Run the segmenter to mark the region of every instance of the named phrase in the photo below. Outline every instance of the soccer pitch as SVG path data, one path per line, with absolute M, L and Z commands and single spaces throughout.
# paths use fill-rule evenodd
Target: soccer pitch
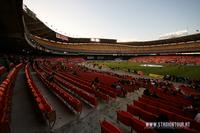
M 186 77 L 190 79 L 200 80 L 200 66 L 190 65 L 171 64 L 165 64 L 147 63 L 135 63 L 127 61 L 116 62 L 114 61 L 96 61 L 91 63 L 95 63 L 99 65 L 103 65 L 108 67 L 112 69 L 119 70 L 128 71 L 129 68 L 132 71 L 142 71 L 146 74 L 144 75 L 149 75 L 150 73 L 162 75 L 168 75 L 166 74 L 179 76 L 184 77 Z

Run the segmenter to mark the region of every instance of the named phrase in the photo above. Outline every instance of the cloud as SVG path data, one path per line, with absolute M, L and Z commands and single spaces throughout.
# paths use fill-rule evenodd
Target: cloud
M 180 30 L 182 31 L 178 31 L 165 34 L 159 36 L 160 39 L 163 39 L 174 38 L 182 36 L 188 35 L 188 31 L 186 30 Z

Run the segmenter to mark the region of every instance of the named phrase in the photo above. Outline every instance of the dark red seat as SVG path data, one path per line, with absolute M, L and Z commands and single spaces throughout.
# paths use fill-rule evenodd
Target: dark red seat
M 131 126 L 131 118 L 133 117 L 132 114 L 128 113 L 130 112 L 122 111 L 117 111 L 117 120 L 119 121 L 127 126 Z
M 116 126 L 110 122 L 109 122 L 105 120 L 101 121 L 100 120 L 101 132 L 102 133 L 121 133 L 120 129 Z

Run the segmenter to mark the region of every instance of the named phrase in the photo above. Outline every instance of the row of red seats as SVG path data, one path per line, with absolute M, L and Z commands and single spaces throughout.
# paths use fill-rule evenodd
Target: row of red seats
M 80 78 L 83 79 L 83 83 L 86 84 L 90 82 L 91 83 L 94 78 L 97 77 L 100 79 L 100 85 L 98 86 L 100 91 L 101 91 L 106 94 L 114 98 L 118 95 L 122 94 L 122 90 L 118 90 L 110 87 L 110 85 L 114 82 L 119 80 L 119 78 L 113 74 L 109 73 L 109 74 L 104 72 L 100 72 L 93 70 L 86 71 L 77 66 L 73 64 L 66 64 L 67 67 L 72 69 L 76 71 L 78 76 L 72 75 L 68 73 L 70 72 L 65 72 L 61 71 L 61 72 L 63 75 L 73 79 L 75 78 L 80 80 Z M 138 87 L 134 87 L 126 86 L 124 84 L 124 89 L 128 91 L 132 91 L 136 89 L 138 89 Z M 124 77 L 127 79 L 130 79 L 130 77 L 128 76 Z M 50 67 L 49 65 L 48 67 Z
M 85 84 L 83 84 L 79 81 L 75 80 L 70 77 L 70 78 L 65 75 L 65 76 L 62 74 L 57 73 L 57 75 L 69 82 L 73 84 L 81 89 L 85 90 L 86 91 L 89 93 L 93 94 L 98 97 L 102 99 L 103 100 L 107 101 L 108 103 L 109 99 L 109 96 L 108 96 L 105 94 L 101 92 L 95 90 Z
M 117 94 L 111 90 L 107 89 L 104 88 L 106 87 L 98 86 L 100 91 L 105 94 L 105 95 L 102 94 L 96 94 L 102 97 L 101 98 L 107 101 L 109 100 L 107 96 L 106 95 L 107 95 L 111 96 L 109 97 L 116 98 L 116 96 Z M 61 74 L 74 80 L 78 82 L 79 83 L 83 84 L 87 86 L 90 86 L 92 84 L 88 81 L 82 80 L 84 78 L 80 77 L 78 78 L 67 73 L 68 72 L 63 72 L 62 70 Z
M 158 98 L 160 99 L 154 98 L 150 96 L 143 95 L 142 97 L 147 99 L 156 101 L 166 105 L 171 106 L 175 108 L 182 109 L 183 105 L 172 102 L 169 101 L 164 99 Z
M 136 57 L 129 59 L 129 61 L 134 62 L 147 62 L 162 63 L 171 63 L 186 64 L 196 64 L 200 65 L 200 60 L 199 56 L 144 56 L 142 57 Z
M 143 121 L 136 119 L 138 118 L 133 117 L 131 113 L 124 111 L 117 111 L 117 120 L 126 125 L 127 126 L 131 127 L 131 133 L 133 129 L 134 130 L 138 133 L 157 133 L 157 131 L 152 128 L 147 128 L 148 125 L 145 124 L 148 124 Z M 185 129 L 178 129 L 174 131 L 177 133 L 197 133 L 198 131 L 188 128 L 183 128 Z M 153 122 L 156 120 L 154 119 L 152 122 Z
M 179 88 L 187 95 L 195 96 L 199 96 L 200 98 L 200 91 L 196 90 L 192 88 L 190 88 L 184 85 L 180 85 Z
M 165 114 L 171 122 L 172 121 L 186 122 L 190 122 L 191 124 L 191 128 L 193 128 L 197 130 L 200 130 L 200 124 L 199 124 L 195 121 L 192 119 L 180 115 L 167 110 L 160 108 L 150 105 L 147 103 L 142 102 L 138 101 L 134 101 L 134 105 L 138 107 L 142 108 L 142 109 L 152 113 L 153 114 L 157 115 L 161 114 Z
M 25 68 L 25 73 L 27 81 L 28 86 L 30 90 L 32 96 L 39 110 L 42 114 L 43 115 L 45 120 L 47 120 L 48 124 L 52 127 L 54 124 L 56 120 L 56 113 L 55 111 L 48 102 L 43 96 L 35 84 L 31 76 L 30 75 L 30 70 L 29 72 L 30 66 L 30 64 L 27 64 Z
M 100 91 L 104 93 L 105 94 L 109 95 L 110 97 L 115 98 L 117 97 L 117 93 L 116 93 L 112 90 L 106 86 L 99 85 L 98 87 Z M 88 81 L 84 81 L 85 85 L 87 83 L 89 85 L 90 85 Z M 79 79 L 79 81 L 80 81 L 80 80 Z
M 161 108 L 167 110 L 168 110 L 174 113 L 187 117 L 192 119 L 193 117 L 194 116 L 190 113 L 185 112 L 182 110 L 169 105 L 164 104 L 158 101 L 152 100 L 149 99 L 144 97 L 140 97 L 139 100 L 140 101 L 146 103 L 148 103 L 150 105 Z
M 174 97 L 174 95 L 163 92 L 160 88 L 155 89 L 152 85 L 150 88 L 151 93 L 152 92 L 154 92 L 155 91 L 157 95 L 163 99 L 165 99 L 171 102 L 178 104 L 182 104 L 184 106 L 188 106 L 192 104 L 192 101 L 188 100 L 189 99 L 184 98 L 184 96 L 179 95 L 175 95 Z
M 167 100 L 171 102 L 173 102 L 177 104 L 182 104 L 184 106 L 188 106 L 192 104 L 192 101 L 188 100 L 184 98 L 177 97 L 172 95 L 167 95 L 164 93 L 157 93 L 159 97 L 161 97 L 163 99 Z
M 146 121 L 151 122 L 156 122 L 156 120 L 158 117 L 158 115 L 153 114 L 150 112 L 144 110 L 139 107 L 138 107 L 134 105 L 127 105 L 127 111 L 135 116 L 139 116 L 139 118 L 141 118 Z M 177 133 L 178 132 L 183 133 L 187 133 L 191 132 L 192 133 L 196 133 L 196 130 L 195 130 L 188 128 L 186 129 L 178 129 Z
M 74 110 L 79 113 L 82 111 L 82 105 L 79 99 L 76 98 L 71 95 L 65 91 L 59 86 L 52 82 L 50 82 L 47 80 L 47 76 L 45 76 L 45 72 L 48 76 L 51 72 L 50 68 L 49 71 L 45 69 L 40 66 L 39 65 L 39 69 L 36 68 L 34 64 L 34 70 L 36 71 L 37 75 L 46 86 L 49 90 L 53 91 L 54 95 L 55 93 L 57 97 L 58 95 L 60 99 L 61 97 L 61 101 L 65 103 L 73 112 Z
M 117 90 L 113 88 L 110 87 L 112 83 L 117 81 L 119 79 L 113 76 L 107 75 L 107 74 L 94 71 L 90 72 L 88 71 L 86 72 L 82 71 L 78 71 L 77 69 L 77 72 L 80 78 L 84 79 L 86 81 L 91 82 L 95 79 L 94 78 L 98 77 L 100 81 L 100 83 L 99 87 L 102 88 L 106 88 L 106 89 L 111 91 L 117 94 L 118 95 L 122 94 L 122 91 L 121 90 Z
M 109 99 L 108 95 L 114 98 L 116 98 L 116 96 L 113 92 L 108 90 L 107 94 L 106 92 L 105 94 L 104 88 L 103 90 L 100 86 L 99 89 L 101 92 L 96 92 L 96 94 L 95 95 L 106 101 L 109 101 Z M 84 89 L 84 86 L 89 87 L 90 85 L 90 83 L 79 78 L 73 76 L 67 73 L 61 73 L 64 75 L 70 78 L 75 80 L 79 83 L 82 84 L 82 87 L 80 85 L 81 89 L 83 86 Z
M 107 74 L 94 71 L 93 71 L 90 73 L 86 72 L 88 73 L 86 73 L 82 71 L 78 71 L 79 75 L 82 77 L 87 77 L 85 78 L 89 81 L 91 81 L 96 77 L 98 77 L 100 80 L 101 82 L 102 80 L 103 84 L 108 85 L 110 86 L 113 82 L 117 82 L 118 80 L 119 79 L 113 76 L 107 75 Z
M 163 111 L 159 112 L 159 108 L 154 107 L 150 105 L 149 104 L 149 109 L 147 106 L 146 108 L 142 107 L 144 105 L 142 105 L 143 103 L 136 101 L 134 101 L 134 105 L 127 105 L 127 111 L 129 112 L 123 111 L 117 111 L 117 120 L 126 125 L 127 126 L 132 127 L 135 131 L 139 133 L 141 132 L 145 132 L 149 133 L 154 132 L 156 131 L 152 129 L 145 129 L 145 125 L 146 126 L 144 122 L 137 119 L 132 116 L 132 113 L 135 116 L 139 116 L 139 118 L 141 118 L 146 121 L 153 122 L 157 121 L 156 120 L 156 119 L 160 113 L 164 113 Z M 197 131 L 198 129 L 184 128 L 185 129 L 180 129 L 176 130 L 176 132 L 181 133 L 197 133 Z M 179 119 L 175 120 L 178 121 L 182 122 L 183 121 Z M 170 114 L 170 112 L 168 112 L 167 115 L 168 117 Z M 194 127 L 193 123 L 190 121 L 193 126 Z M 145 105 L 148 106 L 148 104 Z M 188 122 L 187 120 L 186 122 Z M 143 108 L 140 108 L 141 107 Z
M 91 81 L 96 77 L 98 77 L 100 80 L 102 84 L 102 87 L 106 87 L 106 89 L 108 85 L 110 87 L 112 83 L 119 81 L 121 78 L 118 77 L 118 75 L 111 72 L 102 72 L 97 70 L 93 70 L 85 71 L 84 69 L 84 71 L 79 67 L 80 68 L 76 70 L 78 73 L 80 78 L 81 77 L 85 79 L 85 77 L 88 78 L 90 78 L 86 80 Z M 133 91 L 134 89 L 133 90 L 130 86 L 124 85 L 123 84 L 124 89 L 128 91 L 129 92 Z M 123 75 L 123 79 L 130 80 L 134 79 L 131 76 Z M 119 94 L 123 93 L 120 91 L 115 92 Z M 75 66 L 76 65 L 72 66 L 75 67 Z
M 82 104 L 79 99 L 76 98 L 71 95 L 65 91 L 57 85 L 54 83 L 52 83 L 47 80 L 46 81 L 46 76 L 42 75 L 40 72 L 36 71 L 38 76 L 48 89 L 52 91 L 55 94 L 61 98 L 62 102 L 63 102 L 71 109 L 73 110 L 71 111 L 75 111 L 79 113 L 82 111 Z
M 86 103 L 90 103 L 88 104 L 91 105 L 95 107 L 99 104 L 98 103 L 96 97 L 83 90 L 79 88 L 78 88 L 65 80 L 62 78 L 56 75 L 58 74 L 57 72 L 55 77 L 54 75 L 54 79 L 61 84 L 66 87 L 71 91 L 75 93 L 77 95 L 83 98 Z M 50 74 L 52 70 L 48 67 L 44 66 L 40 67 L 42 66 L 39 67 L 48 74 Z M 42 67 L 46 67 L 45 68 L 45 69 L 42 68 Z M 46 69 L 47 68 L 47 70 L 44 70 Z M 48 70 L 50 71 L 47 71 Z
M 11 114 L 11 110 L 12 94 L 13 90 L 12 90 L 14 86 L 15 82 L 16 76 L 18 72 L 23 66 L 23 64 L 19 64 L 11 70 L 8 74 L 4 80 L 0 85 L 0 132 L 5 133 L 10 133 L 10 128 Z
M 152 114 L 152 113 L 142 109 L 139 107 L 135 106 L 131 104 L 129 105 L 127 105 L 127 111 L 132 114 L 132 115 L 137 116 L 142 119 L 146 121 L 152 122 L 155 121 L 158 116 L 159 115 Z
M 106 100 L 104 99 L 108 100 L 108 97 L 102 94 L 103 93 L 110 96 L 110 97 L 115 98 L 116 98 L 117 94 L 118 93 L 113 92 L 115 91 L 112 87 L 111 89 L 107 87 L 102 86 L 104 87 L 102 87 L 101 85 L 99 86 L 98 86 L 100 91 L 102 92 L 100 95 L 100 93 L 96 95 L 102 96 L 102 99 Z M 61 74 L 64 76 L 67 76 L 68 77 L 72 79 L 73 79 L 78 82 L 85 84 L 88 84 L 89 87 L 90 83 L 87 82 L 89 81 L 82 80 L 75 77 L 71 75 L 70 76 L 70 77 L 69 76 L 69 74 L 65 73 L 64 74 L 61 70 Z M 49 71 L 47 72 L 48 74 L 50 70 L 51 72 L 52 70 L 47 66 L 43 65 L 43 66 L 46 70 L 44 71 Z M 79 77 L 80 79 L 80 76 Z M 121 94 L 121 91 L 120 92 Z
M 104 121 L 100 121 L 101 131 L 101 133 L 121 133 L 121 131 L 117 126 L 106 120 L 102 120 Z
M 54 79 L 64 86 L 68 88 L 68 89 L 84 99 L 84 101 L 85 101 L 91 105 L 95 107 L 99 104 L 98 103 L 96 97 L 83 90 L 79 88 L 78 88 L 65 80 L 66 77 L 65 77 L 58 73 L 56 73 L 56 76 L 55 74 Z M 47 67 L 44 68 L 48 68 L 49 71 L 53 71 Z M 48 74 L 51 72 L 47 72 Z M 62 78 L 60 77 L 61 75 L 62 77 Z
M 146 125 L 143 121 L 136 119 L 138 118 L 132 117 L 134 116 L 130 113 L 122 110 L 121 111 L 117 111 L 117 121 L 119 121 L 125 125 L 129 127 L 131 127 L 131 133 L 133 129 L 134 130 L 138 133 L 156 133 L 155 130 L 151 129 L 146 129 L 146 127 L 145 129 Z
M 73 85 L 68 82 L 65 82 L 67 81 L 57 76 L 54 76 L 54 79 L 67 88 L 77 94 L 88 102 L 89 102 L 89 104 L 96 107 L 98 104 L 96 97 L 79 88 L 77 88 L 77 87 Z

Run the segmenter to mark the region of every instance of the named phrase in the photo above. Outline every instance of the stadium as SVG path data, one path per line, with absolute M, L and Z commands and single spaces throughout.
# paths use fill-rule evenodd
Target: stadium
M 23 3 L 23 0 L 1 0 L 0 39 L 0 133 L 200 133 L 200 35 L 199 30 L 189 34 L 185 34 L 185 30 L 180 33 L 171 33 L 154 40 L 144 41 L 121 41 L 107 37 L 82 37 L 68 36 L 55 30 L 45 22 L 40 19 L 31 9 Z

